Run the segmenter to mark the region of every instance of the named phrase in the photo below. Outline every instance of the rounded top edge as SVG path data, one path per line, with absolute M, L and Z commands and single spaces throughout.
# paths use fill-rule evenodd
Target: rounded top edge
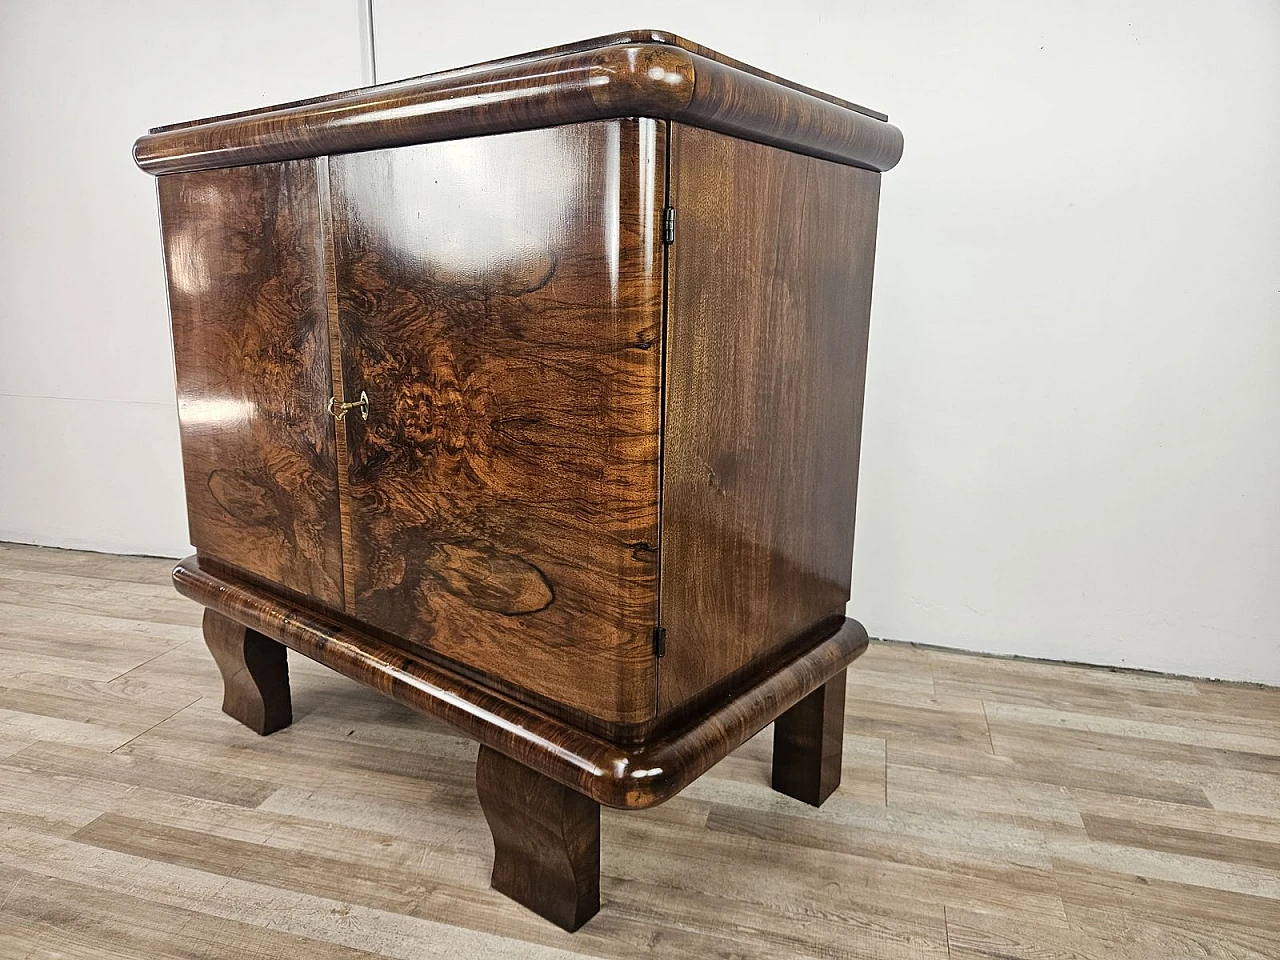
M 664 119 L 674 118 L 691 102 L 694 93 L 695 73 L 693 56 L 681 47 L 655 42 L 603 47 L 593 52 L 592 78 L 589 87 L 592 103 L 611 112 L 637 113 Z
M 905 142 L 902 132 L 896 125 L 885 122 L 884 127 L 889 143 L 878 166 L 879 172 L 886 172 L 896 167 L 901 160 L 904 152 Z

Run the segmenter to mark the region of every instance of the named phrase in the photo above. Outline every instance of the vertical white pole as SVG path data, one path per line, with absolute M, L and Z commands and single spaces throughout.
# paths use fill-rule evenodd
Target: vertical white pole
M 361 32 L 361 52 L 363 83 L 367 85 L 377 84 L 377 72 L 375 42 L 373 0 L 359 0 Z

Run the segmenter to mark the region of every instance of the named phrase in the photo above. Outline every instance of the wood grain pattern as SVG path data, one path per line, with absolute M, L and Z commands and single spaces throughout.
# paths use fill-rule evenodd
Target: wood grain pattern
M 672 130 L 671 195 L 678 219 L 670 259 L 660 616 L 669 636 L 660 678 L 659 712 L 674 710 L 741 675 L 827 618 L 841 616 L 848 601 L 879 175 L 678 124 Z
M 165 177 L 158 182 L 179 397 L 179 413 L 191 541 L 201 552 L 341 609 L 342 561 L 333 427 L 324 409 L 330 393 L 330 363 L 324 268 L 314 163 L 293 162 Z
M 780 79 L 672 35 L 654 31 L 637 31 L 384 85 L 187 124 L 159 128 L 136 141 L 133 156 L 142 170 L 162 174 L 384 148 L 615 118 L 640 117 L 684 122 L 874 170 L 886 170 L 898 163 L 903 147 L 901 132 L 872 111 Z
M 609 807 L 643 809 L 668 801 L 736 747 L 847 666 L 867 648 L 866 632 L 856 621 L 843 619 L 814 645 L 776 668 L 760 681 L 640 745 L 617 744 L 523 704 L 461 674 L 372 637 L 329 617 L 290 603 L 227 574 L 204 569 L 195 557 L 182 561 L 172 572 L 178 592 L 367 686 L 441 720 L 520 763 Z
M 773 789 L 816 807 L 822 805 L 840 784 L 842 751 L 844 731 L 846 671 L 841 671 L 777 718 L 775 722 L 771 783 Z
M 351 537 L 345 555 L 355 583 L 354 616 L 366 623 L 605 721 L 635 724 L 653 717 L 655 679 L 652 637 L 656 615 L 662 255 L 659 237 L 664 191 L 665 132 L 653 121 L 614 121 L 330 158 L 345 393 L 371 397 L 370 419 L 347 416 Z
M 377 89 L 388 91 L 399 89 L 406 85 L 429 79 L 439 80 L 460 78 L 474 73 L 525 65 L 552 57 L 592 51 L 604 46 L 650 44 L 675 46 L 687 51 L 769 80 L 879 120 L 888 121 L 886 115 L 819 90 L 801 85 L 764 71 L 674 34 L 659 30 L 628 30 L 579 41 L 556 45 L 520 54 L 510 55 L 470 65 L 438 71 L 434 73 L 378 85 Z M 255 108 L 201 119 L 163 125 L 152 129 L 152 133 L 168 132 L 212 122 L 251 117 L 280 109 L 324 104 L 350 96 L 356 90 L 348 90 L 266 107 Z
M 776 788 L 817 805 L 839 783 L 845 667 L 867 648 L 866 631 L 846 617 L 878 179 L 902 151 L 898 130 L 858 108 L 797 87 L 674 37 L 650 32 L 644 43 L 627 36 L 153 134 L 134 145 L 139 165 L 158 174 L 171 286 L 183 300 L 173 314 L 195 556 L 174 569 L 175 585 L 208 608 L 204 634 L 225 682 L 224 711 L 263 734 L 292 721 L 285 645 L 480 740 L 476 785 L 495 840 L 494 886 L 571 931 L 599 908 L 599 804 L 642 810 L 666 801 L 777 717 Z M 111 819 L 80 836 L 182 856 L 190 839 Z M 669 199 L 684 227 L 672 238 Z
M 1276 728 L 1280 690 L 1095 668 L 1009 660 L 875 641 L 849 674 L 843 784 L 819 812 L 769 791 L 769 732 L 745 743 L 680 796 L 650 812 L 602 812 L 601 913 L 570 937 L 489 888 L 493 853 L 472 783 L 477 748 L 463 737 L 300 656 L 290 664 L 297 722 L 263 740 L 219 713 L 223 682 L 200 637 L 200 608 L 172 591 L 169 561 L 0 544 L 0 956 L 146 959 L 247 956 L 261 960 L 365 960 L 411 956 L 653 958 L 936 960 L 1003 957 L 1021 960 L 1274 960 L 1280 937 L 1280 868 L 1264 859 L 1280 831 L 1280 750 L 1258 735 L 1237 745 L 1205 743 L 1207 732 Z M 920 736 L 1016 704 L 1035 704 L 1050 713 L 992 720 L 993 739 L 923 741 Z M 1112 731 L 1105 735 L 1054 724 L 1054 712 Z M 1160 716 L 1163 741 L 1133 723 Z M 1055 823 L 1035 814 L 1049 804 L 1072 816 Z
M 224 684 L 223 711 L 260 735 L 268 735 L 291 725 L 292 718 L 286 647 L 207 608 L 203 618 L 204 639 L 222 675 Z
M 479 747 L 476 777 L 479 801 L 493 836 L 495 855 L 491 883 L 494 889 L 572 933 L 598 912 L 600 900 L 600 806 L 596 802 L 521 765 L 489 747 Z

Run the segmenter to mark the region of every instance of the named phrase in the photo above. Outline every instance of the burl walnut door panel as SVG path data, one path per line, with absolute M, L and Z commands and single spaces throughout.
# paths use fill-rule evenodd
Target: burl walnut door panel
M 649 120 L 617 120 L 331 157 L 329 169 L 345 395 L 370 397 L 369 418 L 347 415 L 349 526 L 347 561 L 356 618 L 608 723 L 640 722 L 653 717 L 656 683 L 652 636 L 656 620 L 662 281 L 661 215 L 664 202 L 665 126 Z
M 342 562 L 334 429 L 325 407 L 331 391 L 326 289 L 315 161 L 307 160 L 164 176 L 158 179 L 179 396 L 179 412 L 191 540 L 201 553 L 341 609 Z
M 659 710 L 665 712 L 755 669 L 813 631 L 843 617 L 850 586 L 856 486 L 880 174 L 680 124 L 671 124 L 671 202 L 677 212 L 676 240 L 670 249 L 661 590 L 661 618 L 669 639 L 660 677 Z

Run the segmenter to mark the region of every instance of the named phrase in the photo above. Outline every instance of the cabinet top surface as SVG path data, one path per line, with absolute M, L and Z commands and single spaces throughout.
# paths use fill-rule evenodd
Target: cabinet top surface
M 135 143 L 134 158 L 141 168 L 156 175 L 407 145 L 609 118 L 642 117 L 679 121 L 869 169 L 887 170 L 897 162 L 902 148 L 901 133 L 880 113 L 764 72 L 669 32 L 637 29 L 384 84 L 154 128 Z
M 881 121 L 889 120 L 886 114 L 785 79 L 744 63 L 670 32 L 648 29 L 630 30 L 449 69 L 400 80 L 226 114 L 158 126 L 149 131 L 152 135 L 212 123 L 250 117 L 285 109 L 332 103 L 364 94 L 381 91 L 391 95 L 408 86 L 430 81 L 441 82 L 456 79 L 461 88 L 475 73 L 510 70 L 556 56 L 587 53 L 611 47 L 644 44 L 666 45 L 696 54 L 719 63 Z

